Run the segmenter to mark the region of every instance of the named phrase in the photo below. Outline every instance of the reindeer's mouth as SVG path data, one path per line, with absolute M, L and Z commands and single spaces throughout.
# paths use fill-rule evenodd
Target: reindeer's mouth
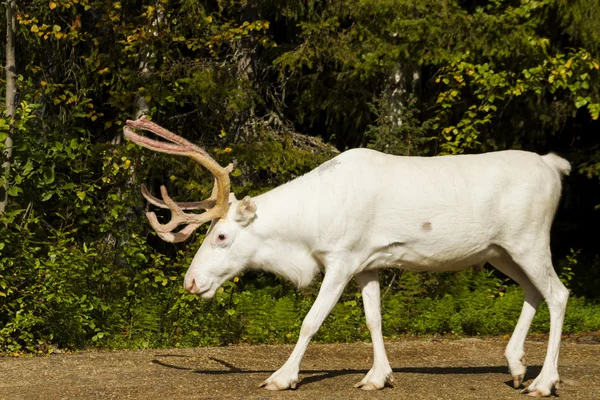
M 215 296 L 216 292 L 216 290 L 213 290 L 213 286 L 212 284 L 209 288 L 201 292 L 197 293 L 196 294 L 201 297 L 205 300 L 209 300 L 213 298 Z
M 193 279 L 190 281 L 186 280 L 184 283 L 184 288 L 189 292 L 196 295 L 200 296 L 205 299 L 211 299 L 214 295 L 216 291 L 212 289 L 214 285 L 213 283 L 206 285 L 198 285 L 195 279 Z

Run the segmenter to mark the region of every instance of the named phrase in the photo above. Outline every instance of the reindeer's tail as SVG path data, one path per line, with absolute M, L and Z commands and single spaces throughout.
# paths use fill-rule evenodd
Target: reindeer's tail
M 571 171 L 571 164 L 565 159 L 553 153 L 548 154 L 541 157 L 547 165 L 551 167 L 562 175 L 568 176 Z

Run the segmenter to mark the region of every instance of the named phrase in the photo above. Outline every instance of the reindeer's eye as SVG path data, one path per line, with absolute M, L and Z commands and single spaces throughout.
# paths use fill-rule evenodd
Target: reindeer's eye
M 222 242 L 223 241 L 227 238 L 226 237 L 224 234 L 219 234 L 218 236 L 218 240 Z

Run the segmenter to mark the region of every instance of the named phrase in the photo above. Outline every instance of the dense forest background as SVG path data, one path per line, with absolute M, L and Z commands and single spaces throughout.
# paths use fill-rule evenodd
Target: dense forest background
M 369 147 L 397 155 L 432 155 L 482 152 L 508 148 L 557 153 L 573 162 L 573 172 L 565 181 L 563 199 L 551 234 L 556 270 L 572 292 L 565 324 L 565 332 L 600 330 L 600 216 L 600 2 L 592 0 L 350 0 L 212 1 L 190 0 L 4 0 L 0 31 L 8 33 L 0 51 L 8 71 L 0 77 L 6 102 L 0 117 L 0 145 L 3 157 L 0 196 L 0 348 L 11 353 L 52 351 L 56 348 L 179 346 L 296 341 L 301 321 L 318 291 L 318 283 L 300 292 L 271 274 L 247 273 L 227 283 L 213 302 L 204 302 L 182 290 L 183 275 L 202 239 L 202 231 L 182 245 L 159 241 L 145 219 L 140 184 L 145 182 L 155 194 L 163 182 L 178 201 L 207 198 L 213 183 L 209 174 L 190 160 L 152 153 L 122 140 L 123 122 L 143 114 L 206 149 L 223 165 L 236 159 L 231 185 L 238 196 L 259 194 L 305 173 L 346 148 Z M 488 267 L 481 272 L 430 274 L 388 271 L 383 276 L 384 334 L 389 337 L 407 334 L 509 334 L 518 318 L 523 298 L 521 290 L 502 275 Z M 368 338 L 358 293 L 351 285 L 316 339 L 323 341 L 364 340 Z M 547 308 L 542 305 L 531 329 L 543 333 L 548 327 Z

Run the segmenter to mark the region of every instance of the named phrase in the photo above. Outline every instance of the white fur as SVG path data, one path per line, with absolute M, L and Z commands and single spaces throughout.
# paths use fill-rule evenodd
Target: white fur
M 558 279 L 551 263 L 549 233 L 561 192 L 561 176 L 570 173 L 570 163 L 554 154 L 544 156 L 522 151 L 504 151 L 475 155 L 428 157 L 397 157 L 365 149 L 355 149 L 343 153 L 302 177 L 255 198 L 237 201 L 233 196 L 228 218 L 214 222 L 186 275 L 185 288 L 210 299 L 221 284 L 247 268 L 273 272 L 301 286 L 309 284 L 321 268 L 326 272 L 319 295 L 303 323 L 299 340 L 289 360 L 263 384 L 268 389 L 278 390 L 296 386 L 301 359 L 308 343 L 339 298 L 349 280 L 356 276 L 364 294 L 365 311 L 374 346 L 374 366 L 358 386 L 364 389 L 378 389 L 391 379 L 391 369 L 383 348 L 377 270 L 390 267 L 419 271 L 439 271 L 458 270 L 488 262 L 522 285 L 526 293 L 524 310 L 505 353 L 515 380 L 524 373 L 523 344 L 540 299 L 544 298 L 550 307 L 551 327 L 547 357 L 541 373 L 528 389 L 533 394 L 548 395 L 558 381 L 557 363 L 561 332 L 568 292 Z M 226 241 L 217 241 L 218 235 L 225 235 Z

